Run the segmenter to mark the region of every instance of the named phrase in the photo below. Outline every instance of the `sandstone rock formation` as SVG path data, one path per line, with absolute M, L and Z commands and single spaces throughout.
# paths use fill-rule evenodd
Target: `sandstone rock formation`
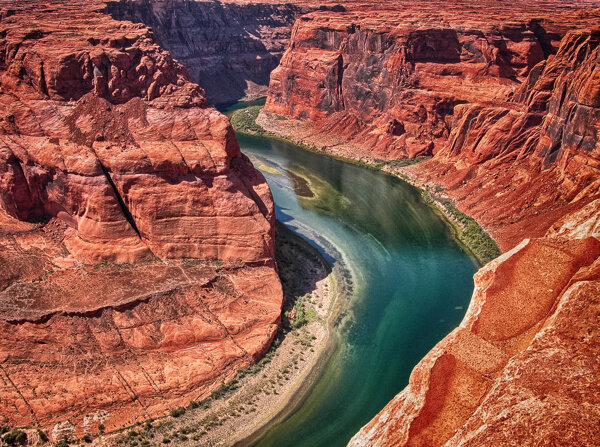
M 456 125 L 452 130 L 447 144 L 430 160 L 406 170 L 413 176 L 443 185 L 452 197 L 475 218 L 487 225 L 505 251 L 520 241 L 524 235 L 541 236 L 558 217 L 581 207 L 600 194 L 600 149 L 597 131 L 600 114 L 598 67 L 600 31 L 581 30 L 568 33 L 562 41 L 557 54 L 535 66 L 528 77 L 516 92 L 512 101 L 503 105 L 485 106 L 477 104 L 466 104 L 455 107 Z
M 415 7 L 403 2 L 402 7 L 349 5 L 346 12 L 318 11 L 302 16 L 295 25 L 290 45 L 277 69 L 273 72 L 265 111 L 297 119 L 313 132 L 303 141 L 358 160 L 396 159 L 433 155 L 433 159 L 402 171 L 421 184 L 430 182 L 444 186 L 460 208 L 482 223 L 505 251 L 521 241 L 525 230 L 529 236 L 542 236 L 551 223 L 574 208 L 569 205 L 574 200 L 591 198 L 598 193 L 598 154 L 594 127 L 583 123 L 597 120 L 595 68 L 597 33 L 588 29 L 598 24 L 600 9 L 563 8 L 558 2 L 532 3 L 524 1 L 513 7 L 492 1 L 479 5 L 457 1 L 450 4 L 429 3 Z M 349 149 L 338 151 L 330 134 L 335 134 Z
M 0 342 L 0 424 L 52 426 L 70 420 L 77 433 L 96 431 L 101 422 L 108 430 L 167 412 L 169 408 L 206 395 L 242 367 L 258 359 L 269 346 L 279 323 L 282 294 L 273 259 L 274 219 L 272 196 L 263 177 L 240 152 L 228 120 L 208 105 L 202 89 L 192 82 L 185 69 L 158 45 L 146 26 L 116 21 L 102 12 L 106 5 L 95 2 L 31 2 L 0 8 Z
M 600 367 L 596 358 L 600 345 L 598 313 L 600 309 L 600 198 L 553 225 L 544 238 L 528 239 L 483 268 L 475 275 L 475 289 L 468 311 L 460 326 L 440 342 L 413 370 L 408 386 L 350 441 L 349 446 L 415 446 L 432 445 L 461 446 L 505 445 L 597 445 L 600 439 L 598 387 L 600 383 Z
M 151 27 L 163 47 L 185 66 L 194 81 L 206 90 L 208 99 L 215 104 L 237 100 L 247 96 L 257 96 L 266 93 L 270 73 L 277 65 L 288 43 L 292 25 L 299 14 L 313 8 L 301 3 L 285 3 L 230 1 L 221 2 L 169 0 L 165 2 L 139 1 L 131 2 L 108 1 L 106 11 L 118 20 L 126 20 L 143 23 Z
M 581 3 L 564 8 L 563 2 L 521 2 L 509 5 L 491 1 L 480 6 L 458 1 L 392 8 L 384 4 L 372 11 L 354 4 L 344 13 L 314 12 L 301 17 L 294 26 L 290 46 L 272 76 L 266 110 L 290 119 L 280 129 L 302 129 L 303 141 L 333 153 L 367 161 L 393 160 L 425 155 L 432 159 L 402 169 L 389 162 L 386 169 L 409 177 L 415 183 L 442 189 L 460 208 L 484 225 L 506 253 L 477 272 L 472 302 L 462 324 L 435 347 L 414 369 L 408 386 L 351 440 L 351 446 L 600 445 L 598 391 L 600 372 L 597 361 L 600 328 L 598 321 L 600 239 L 598 224 L 600 217 L 599 73 L 600 49 L 599 11 L 596 5 Z

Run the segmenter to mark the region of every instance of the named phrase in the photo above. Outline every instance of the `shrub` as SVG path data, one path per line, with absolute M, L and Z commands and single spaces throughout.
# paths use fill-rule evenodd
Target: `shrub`
M 11 446 L 20 445 L 24 445 L 27 441 L 27 436 L 22 430 L 14 429 L 4 436 L 3 440 L 6 444 Z
M 90 435 L 89 434 L 85 434 L 82 439 L 85 443 L 91 443 L 92 441 L 92 439 Z
M 251 134 L 264 135 L 266 131 L 256 123 L 256 119 L 262 107 L 261 105 L 257 106 L 253 106 L 235 111 L 231 117 L 231 122 L 232 126 L 236 132 L 249 133 Z
M 175 418 L 177 418 L 185 414 L 186 410 L 186 409 L 182 407 L 179 407 L 175 408 L 170 411 L 170 415 Z
M 48 442 L 48 437 L 45 432 L 39 429 L 37 429 L 37 432 L 39 437 L 42 442 Z

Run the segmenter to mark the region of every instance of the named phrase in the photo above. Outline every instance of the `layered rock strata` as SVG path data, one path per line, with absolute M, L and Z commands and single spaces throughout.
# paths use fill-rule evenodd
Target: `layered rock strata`
M 595 31 L 583 30 L 570 32 L 563 39 L 556 55 L 536 65 L 525 81 L 514 94 L 513 101 L 505 105 L 483 106 L 479 104 L 465 104 L 456 107 L 454 113 L 456 122 L 446 145 L 430 160 L 406 169 L 407 174 L 422 181 L 440 183 L 464 210 L 487 226 L 504 251 L 519 243 L 523 236 L 541 236 L 553 222 L 563 215 L 580 208 L 600 194 L 600 148 L 598 136 L 598 125 L 600 118 L 599 85 L 600 29 Z
M 284 133 L 300 128 L 305 142 L 336 154 L 368 161 L 388 161 L 385 168 L 455 200 L 459 208 L 479 220 L 491 233 L 506 253 L 480 270 L 475 277 L 475 290 L 465 320 L 415 367 L 407 387 L 352 439 L 351 446 L 448 445 L 597 445 L 600 441 L 598 402 L 598 309 L 600 239 L 598 224 L 600 213 L 599 91 L 599 50 L 598 9 L 582 3 L 565 8 L 557 2 L 521 3 L 516 7 L 488 1 L 480 8 L 460 2 L 392 9 L 383 5 L 371 12 L 357 6 L 341 13 L 315 12 L 301 17 L 295 25 L 290 45 L 272 76 L 263 123 L 269 124 L 268 112 L 288 118 L 289 123 L 275 126 Z M 432 159 L 407 167 L 396 167 L 393 160 L 426 155 Z
M 0 310 L 0 425 L 37 425 L 47 428 L 68 420 L 78 433 L 97 431 L 100 423 L 108 430 L 166 413 L 168 409 L 206 395 L 238 370 L 256 360 L 267 350 L 279 324 L 282 294 L 274 263 L 274 216 L 272 199 L 266 181 L 242 154 L 227 119 L 207 104 L 203 90 L 193 83 L 183 67 L 158 46 L 152 33 L 145 26 L 116 21 L 101 12 L 106 5 L 94 2 L 31 2 L 1 8 L 0 58 Z
M 551 223 L 574 208 L 568 206 L 572 201 L 597 195 L 598 159 L 594 122 L 597 118 L 594 84 L 597 33 L 588 29 L 597 25 L 599 9 L 564 8 L 556 2 L 535 3 L 521 2 L 514 7 L 491 1 L 481 6 L 457 2 L 393 8 L 385 3 L 371 11 L 350 3 L 346 12 L 317 11 L 300 17 L 294 28 L 290 45 L 272 76 L 265 111 L 297 120 L 310 131 L 302 131 L 305 141 L 325 150 L 353 158 L 374 161 L 430 156 L 434 159 L 403 171 L 417 182 L 441 184 L 464 211 L 473 216 L 487 228 L 504 251 L 521 241 L 525 228 L 530 236 L 542 236 Z

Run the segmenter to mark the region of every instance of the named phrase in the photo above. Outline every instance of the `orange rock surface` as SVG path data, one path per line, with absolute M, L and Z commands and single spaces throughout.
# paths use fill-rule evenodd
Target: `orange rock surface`
M 267 350 L 278 327 L 283 296 L 274 264 L 274 217 L 272 197 L 264 178 L 241 153 L 227 118 L 206 103 L 203 90 L 191 81 L 187 71 L 156 43 L 152 33 L 142 25 L 116 21 L 102 12 L 104 3 L 50 2 L 5 3 L 0 10 L 0 420 L 0 425 L 38 425 L 47 428 L 68 420 L 76 425 L 77 432 L 96 431 L 101 422 L 109 430 L 165 413 L 173 407 L 204 396 L 239 369 L 257 360 Z
M 304 142 L 344 156 L 369 161 L 402 159 L 425 155 L 432 159 L 404 168 L 387 167 L 423 186 L 441 187 L 460 209 L 477 219 L 497 241 L 505 254 L 482 268 L 475 276 L 475 291 L 462 324 L 438 344 L 413 370 L 408 386 L 351 440 L 350 446 L 401 446 L 600 445 L 599 406 L 600 367 L 597 362 L 600 328 L 598 317 L 600 289 L 600 147 L 598 136 L 600 117 L 600 34 L 598 5 L 581 3 L 566 5 L 562 2 L 453 2 L 419 4 L 398 2 L 364 6 L 350 3 L 346 12 L 317 11 L 301 17 L 295 25 L 289 47 L 271 78 L 266 111 L 300 120 Z
M 408 173 L 423 182 L 431 181 L 443 185 L 448 193 L 465 210 L 488 228 L 503 250 L 509 249 L 526 236 L 542 236 L 548 227 L 561 216 L 584 206 L 587 202 L 600 195 L 600 148 L 597 132 L 600 115 L 598 64 L 600 31 L 581 30 L 568 33 L 562 41 L 557 54 L 536 66 L 514 95 L 513 101 L 504 106 L 459 105 L 455 109 L 456 124 L 450 134 L 448 142 L 432 159 L 407 169 Z
M 561 2 L 478 3 L 455 1 L 420 5 L 405 2 L 396 7 L 384 2 L 378 5 L 347 4 L 347 12 L 317 11 L 301 17 L 295 24 L 289 48 L 272 76 L 265 110 L 300 120 L 315 131 L 305 142 L 337 152 L 330 137 L 334 133 L 352 147 L 341 155 L 372 161 L 400 159 L 426 155 L 433 159 L 402 170 L 416 182 L 442 185 L 462 210 L 479 220 L 506 252 L 526 236 L 542 236 L 550 224 L 561 216 L 585 204 L 570 205 L 573 201 L 588 200 L 598 195 L 598 155 L 596 131 L 598 117 L 596 67 L 598 10 L 582 3 L 563 8 Z

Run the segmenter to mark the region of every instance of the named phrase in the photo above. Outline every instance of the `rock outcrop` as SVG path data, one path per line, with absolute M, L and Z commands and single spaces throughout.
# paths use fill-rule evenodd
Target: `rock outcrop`
M 152 33 L 143 25 L 116 21 L 101 11 L 107 6 L 98 2 L 30 2 L 0 8 L 0 335 L 0 425 L 38 425 L 47 428 L 69 420 L 76 432 L 97 431 L 100 422 L 109 430 L 165 413 L 168 409 L 203 396 L 262 355 L 269 346 L 279 324 L 282 294 L 274 263 L 274 215 L 271 195 L 264 178 L 241 152 L 227 118 L 208 106 L 203 90 L 192 82 L 186 70 L 157 44 Z
M 596 355 L 600 347 L 600 230 L 600 198 L 553 225 L 544 238 L 528 239 L 481 269 L 475 276 L 475 289 L 468 311 L 460 326 L 440 342 L 413 370 L 408 386 L 350 441 L 350 446 L 415 446 L 430 445 L 459 446 L 505 445 L 597 445 L 600 439 L 598 388 L 600 384 L 600 368 Z
M 468 213 L 487 226 L 504 250 L 510 249 L 525 236 L 542 236 L 548 227 L 561 216 L 581 207 L 600 194 L 600 147 L 597 132 L 600 115 L 598 66 L 600 35 L 600 29 L 595 31 L 583 30 L 569 32 L 562 41 L 557 54 L 535 66 L 528 77 L 515 93 L 513 100 L 505 105 L 484 106 L 477 104 L 458 105 L 454 112 L 456 123 L 450 134 L 448 142 L 432 159 L 406 169 L 411 176 L 425 182 L 431 181 L 443 185 L 446 190 Z
M 360 5 L 348 6 L 346 13 L 314 12 L 301 17 L 293 29 L 290 46 L 272 76 L 263 123 L 269 124 L 268 113 L 284 116 L 279 131 L 300 128 L 303 141 L 338 155 L 378 162 L 428 155 L 429 160 L 403 168 L 388 162 L 386 168 L 436 192 L 441 190 L 491 232 L 505 254 L 482 268 L 475 276 L 475 289 L 469 309 L 461 325 L 444 339 L 415 367 L 407 387 L 352 439 L 351 446 L 599 445 L 598 378 L 600 263 L 600 146 L 597 138 L 600 119 L 600 50 L 599 9 L 582 3 L 564 8 L 562 2 L 521 2 L 509 5 L 491 1 L 476 6 L 461 1 L 418 5 L 402 4 L 396 11 L 384 4 L 371 11 Z
M 108 1 L 106 11 L 118 20 L 127 20 L 146 24 L 151 27 L 162 47 L 166 49 L 185 66 L 194 81 L 204 88 L 210 101 L 216 103 L 235 101 L 248 96 L 257 96 L 266 94 L 270 73 L 278 64 L 282 54 L 288 44 L 292 26 L 297 16 L 314 8 L 301 3 L 283 3 L 231 1 L 219 2 L 170 0 L 163 2 L 142 1 L 124 2 Z

